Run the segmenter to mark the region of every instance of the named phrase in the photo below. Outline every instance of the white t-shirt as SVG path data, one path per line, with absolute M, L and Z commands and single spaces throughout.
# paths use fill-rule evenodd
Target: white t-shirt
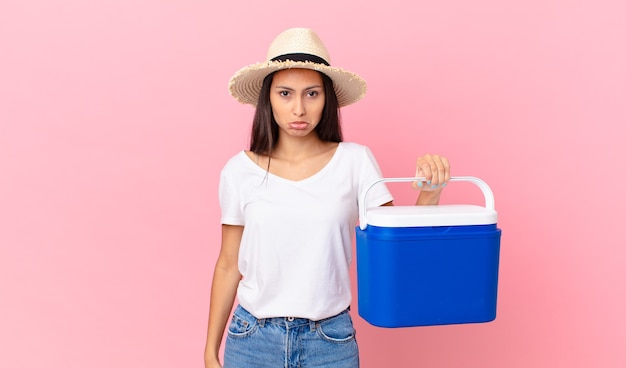
M 228 161 L 221 173 L 219 192 L 223 224 L 245 226 L 239 252 L 238 267 L 243 277 L 239 284 L 237 294 L 240 304 L 258 318 L 281 317 L 298 317 L 318 320 L 338 314 L 351 304 L 349 267 L 352 257 L 352 238 L 358 218 L 358 195 L 365 187 L 381 177 L 381 172 L 371 152 L 367 147 L 353 143 L 340 143 L 334 155 L 324 168 L 312 176 L 300 181 L 288 180 L 272 174 L 257 165 L 242 151 Z M 393 200 L 385 184 L 377 184 L 368 194 L 368 207 L 378 206 Z

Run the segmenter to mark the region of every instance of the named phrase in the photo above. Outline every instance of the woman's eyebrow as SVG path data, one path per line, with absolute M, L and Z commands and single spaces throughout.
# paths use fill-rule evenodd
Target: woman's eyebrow
M 283 89 L 293 91 L 295 91 L 295 89 L 287 86 L 278 85 L 273 88 L 279 89 Z M 322 86 L 320 85 L 313 85 L 302 89 L 304 90 L 308 90 L 318 88 L 322 88 Z

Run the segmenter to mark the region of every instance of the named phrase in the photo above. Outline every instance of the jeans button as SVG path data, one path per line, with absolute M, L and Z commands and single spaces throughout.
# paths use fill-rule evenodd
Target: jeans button
M 289 317 L 286 319 L 290 322 L 294 321 L 294 317 Z

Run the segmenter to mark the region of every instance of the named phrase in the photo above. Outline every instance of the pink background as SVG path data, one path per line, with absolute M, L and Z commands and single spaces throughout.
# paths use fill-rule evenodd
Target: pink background
M 479 176 L 492 185 L 503 231 L 497 320 L 491 323 L 387 330 L 370 326 L 355 314 L 364 367 L 621 367 L 626 365 L 626 266 L 626 238 L 624 234 L 626 106 L 626 7 L 619 0 L 439 1 L 275 1 L 233 2 L 140 0 L 2 0 L 0 12 L 0 367 L 202 367 L 210 281 L 220 242 L 217 188 L 219 171 L 226 159 L 247 145 L 252 109 L 234 102 L 225 89 L 229 77 L 237 68 L 263 59 L 269 42 L 279 31 L 292 26 L 314 27 L 330 49 L 334 64 L 360 73 L 369 82 L 369 93 L 362 102 L 343 110 L 346 139 L 371 146 L 387 176 L 413 175 L 416 155 L 433 151 L 450 157 L 454 174 Z M 448 187 L 444 202 L 481 202 L 475 188 L 459 183 Z M 398 203 L 412 201 L 415 193 L 394 186 Z

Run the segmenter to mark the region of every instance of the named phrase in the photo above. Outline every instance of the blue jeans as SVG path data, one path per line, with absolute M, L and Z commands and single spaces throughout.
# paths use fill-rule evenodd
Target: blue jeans
M 358 348 L 355 336 L 355 332 L 350 315 L 347 310 L 335 316 L 318 321 L 312 321 L 308 319 L 286 317 L 258 319 L 240 306 L 236 307 L 230 323 L 225 347 L 224 368 L 276 368 L 280 367 L 289 368 L 301 367 L 306 368 L 312 367 L 337 368 L 359 368 Z

